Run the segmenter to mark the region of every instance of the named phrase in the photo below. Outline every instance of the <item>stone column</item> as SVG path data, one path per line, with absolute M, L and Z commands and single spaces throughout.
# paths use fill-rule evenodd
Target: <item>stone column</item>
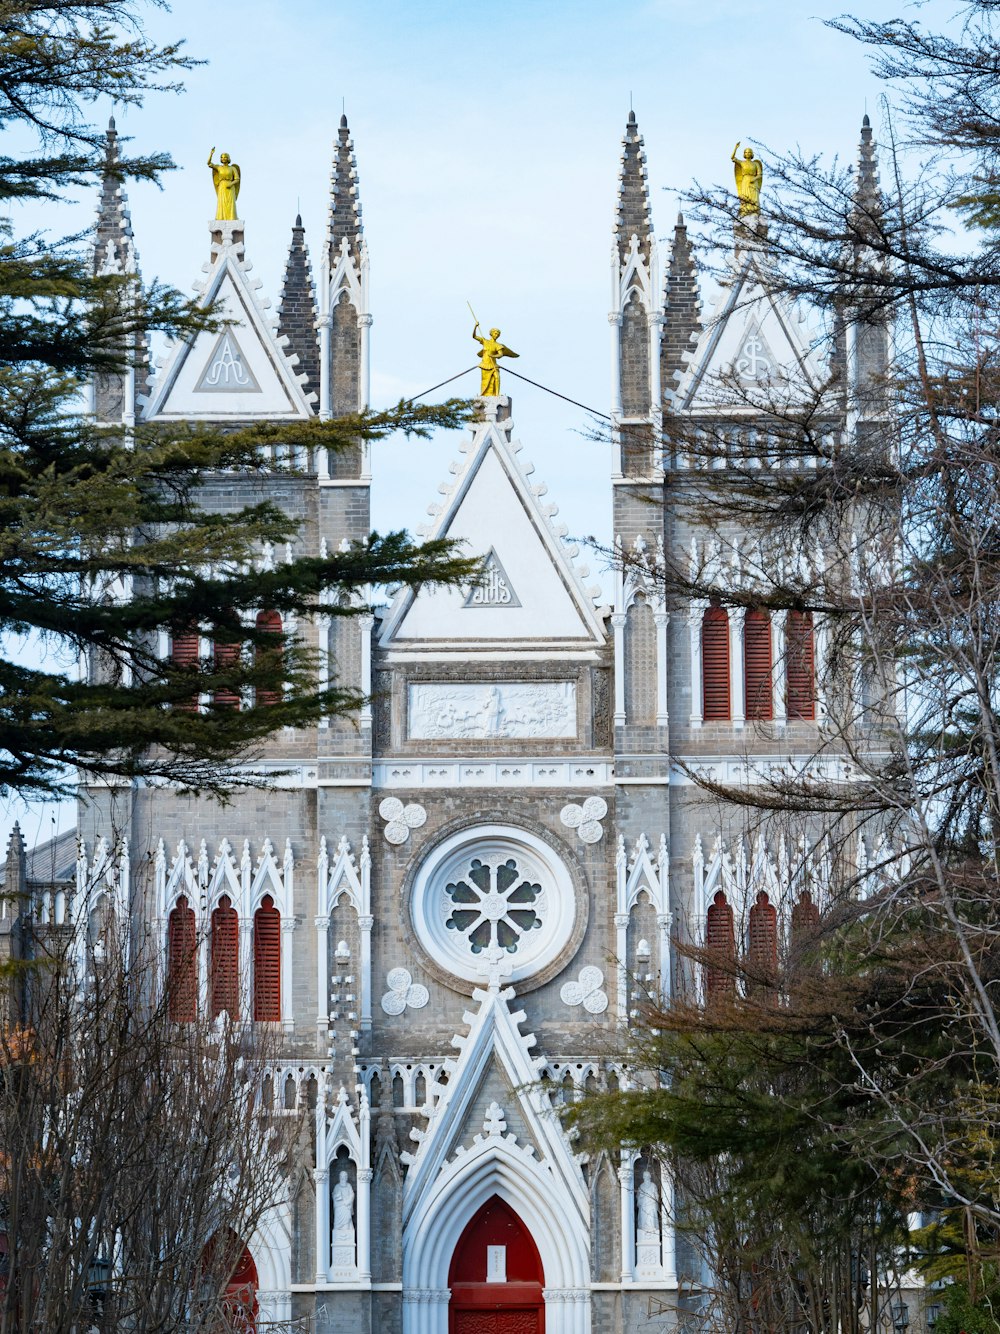
M 327 1167 L 313 1169 L 313 1178 L 315 1187 L 316 1243 L 316 1283 L 325 1283 L 329 1281 L 329 1270 L 331 1251 L 329 1181 L 329 1172 Z
M 626 725 L 626 714 L 625 651 L 624 636 L 626 621 L 626 612 L 614 612 L 611 617 L 614 636 L 614 654 L 615 672 L 614 676 L 615 696 L 614 727 Z
M 740 728 L 744 726 L 745 720 L 744 638 L 745 609 L 732 607 L 729 612 L 730 654 L 730 714 L 734 727 Z
M 668 721 L 667 685 L 668 679 L 668 637 L 669 613 L 665 611 L 653 611 L 654 623 L 656 628 L 657 668 L 656 725 L 666 726 Z
M 292 968 L 293 956 L 292 935 L 297 925 L 297 918 L 283 916 L 281 922 L 281 1008 L 283 1029 L 286 1034 L 291 1034 L 294 1030 L 294 1013 L 292 989 Z
M 316 1021 L 318 1043 L 321 1053 L 325 1054 L 329 1020 L 329 932 L 331 921 L 330 916 L 316 916 L 314 922 L 317 932 L 317 1017 Z
M 693 728 L 702 726 L 703 718 L 702 649 L 702 625 L 705 608 L 702 603 L 694 603 L 689 610 L 689 627 L 691 670 L 691 702 L 690 723 Z
M 634 1281 L 635 1260 L 634 1185 L 634 1162 L 631 1152 L 622 1150 L 621 1163 L 618 1174 L 620 1183 L 621 1251 L 622 1262 L 621 1277 L 623 1283 L 630 1283 Z
M 357 1265 L 359 1281 L 363 1284 L 371 1283 L 371 1216 L 370 1207 L 371 1185 L 374 1169 L 358 1167 L 357 1172 L 357 1196 L 356 1209 L 357 1231 Z
M 374 617 L 368 613 L 357 617 L 360 636 L 360 677 L 359 688 L 365 699 L 360 711 L 359 723 L 362 729 L 370 729 L 372 725 L 372 713 L 370 700 L 371 688 L 371 634 L 374 623 Z
M 369 1034 L 372 1024 L 371 952 L 371 936 L 374 920 L 373 915 L 362 915 L 358 917 L 360 952 L 360 972 L 359 976 L 360 1000 L 360 1032 Z
M 331 416 L 331 317 L 328 312 L 321 316 L 319 327 L 320 337 L 320 393 L 319 416 L 321 420 L 329 420 Z M 322 478 L 329 477 L 329 462 L 326 450 L 321 448 L 317 466 L 318 475 Z M 325 304 L 329 301 L 328 297 Z
M 629 922 L 629 913 L 615 913 L 614 919 L 616 930 L 617 968 L 617 999 L 618 1023 L 626 1027 L 629 1021 L 628 1006 L 627 937 L 627 930 Z
M 545 1324 L 546 1334 L 591 1334 L 591 1292 L 586 1289 L 565 1289 L 543 1288 L 543 1295 L 545 1306 Z
M 773 719 L 778 726 L 783 726 L 787 720 L 786 701 L 786 630 L 787 611 L 781 610 L 772 614 L 773 696 Z
M 668 1002 L 672 993 L 671 964 L 671 935 L 672 913 L 668 911 L 657 914 L 657 923 L 659 934 L 660 993 L 664 1003 Z
M 616 418 L 620 417 L 622 412 L 620 355 L 621 357 L 621 337 L 622 315 L 619 309 L 609 313 L 608 318 L 612 331 L 612 364 L 611 395 L 612 415 Z M 613 255 L 613 299 L 616 304 L 620 301 L 617 251 Z M 622 471 L 619 463 L 618 472 Z
M 241 1018 L 246 1024 L 254 1020 L 254 984 L 252 942 L 253 934 L 253 917 L 249 915 L 247 900 L 243 900 L 248 909 L 239 919 L 239 983 Z

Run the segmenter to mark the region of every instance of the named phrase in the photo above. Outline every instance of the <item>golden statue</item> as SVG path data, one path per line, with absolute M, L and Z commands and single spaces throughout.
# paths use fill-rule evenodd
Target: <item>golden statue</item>
M 737 142 L 732 155 L 735 176 L 736 192 L 740 200 L 739 216 L 760 215 L 760 196 L 763 174 L 763 166 L 761 161 L 755 158 L 752 148 L 745 148 L 742 162 L 736 157 L 741 141 Z
M 210 152 L 207 164 L 212 170 L 213 183 L 217 198 L 216 220 L 236 220 L 238 215 L 236 206 L 240 190 L 241 178 L 240 167 L 232 162 L 228 153 L 222 153 L 219 165 L 213 162 L 214 146 Z
M 477 319 L 471 336 L 482 346 L 482 353 L 478 364 L 481 370 L 481 397 L 497 397 L 500 393 L 500 375 L 498 359 L 502 357 L 517 358 L 518 354 L 499 341 L 501 331 L 497 328 L 492 328 L 489 332 L 489 337 L 485 338 L 478 333 L 479 323 Z

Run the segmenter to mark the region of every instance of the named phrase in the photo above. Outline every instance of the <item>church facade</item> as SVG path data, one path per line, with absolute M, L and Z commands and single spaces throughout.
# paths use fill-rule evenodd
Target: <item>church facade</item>
M 754 249 L 737 254 L 714 312 L 702 312 L 692 244 L 680 219 L 663 254 L 653 230 L 642 137 L 631 113 L 622 143 L 613 252 L 611 537 L 624 555 L 606 607 L 527 463 L 532 428 L 504 394 L 490 397 L 435 501 L 431 534 L 463 538 L 485 557 L 482 581 L 469 588 L 401 593 L 387 605 L 299 626 L 331 673 L 369 698 L 359 717 L 273 738 L 265 764 L 284 772 L 273 789 L 243 793 L 225 807 L 160 787 L 82 794 L 76 867 L 80 886 L 115 884 L 123 902 L 138 892 L 167 956 L 177 923 L 193 921 L 199 942 L 200 1005 L 208 1006 L 209 941 L 221 914 L 235 923 L 240 984 L 256 1016 L 280 1027 L 283 1051 L 267 1093 L 274 1113 L 308 1110 L 297 1173 L 260 1234 L 248 1238 L 260 1323 L 298 1321 L 316 1333 L 618 1334 L 675 1323 L 677 1306 L 696 1304 L 699 1270 L 675 1234 L 673 1185 L 653 1158 L 631 1150 L 589 1159 L 576 1153 L 552 1109 L 585 1090 L 628 1083 L 620 1037 L 644 992 L 672 993 L 676 939 L 750 932 L 758 948 L 776 949 L 797 892 L 786 849 L 744 839 L 737 823 L 702 802 L 680 759 L 722 782 L 749 781 L 753 766 L 813 755 L 822 723 L 822 626 L 784 616 L 765 622 L 703 603 L 667 605 L 658 571 L 669 553 L 720 560 L 673 503 L 687 464 L 660 449 L 663 414 L 712 415 L 712 377 L 734 373 L 751 381 L 782 368 L 820 384 L 824 359 L 798 315 L 767 297 Z M 172 349 L 159 369 L 97 386 L 93 412 L 106 422 L 299 420 L 357 410 L 369 402 L 369 271 L 353 145 L 345 118 L 336 137 L 328 225 L 315 282 L 300 219 L 294 226 L 277 318 L 270 318 L 248 266 L 240 219 L 214 221 L 203 291 L 233 322 Z M 313 553 L 367 536 L 373 468 L 361 447 L 274 478 L 275 496 L 302 520 L 295 547 Z M 100 202 L 95 263 L 105 271 L 135 271 L 132 229 L 122 188 L 109 178 Z M 206 479 L 213 504 L 232 503 L 233 478 Z M 752 579 L 750 555 L 730 561 L 733 581 Z M 861 171 L 874 172 L 870 129 L 862 137 Z M 794 680 L 785 667 L 790 642 L 798 646 Z M 263 549 L 261 568 L 286 556 Z

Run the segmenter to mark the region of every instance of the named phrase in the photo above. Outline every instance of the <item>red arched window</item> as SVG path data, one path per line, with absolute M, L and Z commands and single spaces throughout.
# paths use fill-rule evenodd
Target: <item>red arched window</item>
M 772 648 L 770 615 L 759 608 L 747 611 L 744 622 L 744 678 L 745 682 L 746 716 L 748 720 L 767 720 L 772 718 Z
M 708 909 L 706 923 L 706 952 L 709 957 L 706 969 L 706 996 L 708 1000 L 725 997 L 732 998 L 735 993 L 735 937 L 733 908 L 728 904 L 724 891 L 716 892 L 712 905 Z
M 167 980 L 169 1017 L 175 1022 L 191 1022 L 196 1018 L 197 996 L 197 945 L 195 915 L 186 898 L 182 895 L 169 915 L 167 948 L 168 954 Z
M 777 915 L 766 891 L 759 891 L 749 914 L 749 939 L 748 960 L 751 977 L 751 987 L 763 998 L 771 1000 L 775 998 L 775 988 L 777 973 Z
M 254 945 L 254 1020 L 276 1022 L 281 1019 L 280 972 L 280 913 L 274 905 L 273 898 L 269 895 L 264 897 L 254 917 L 253 941 Z
M 793 905 L 791 915 L 791 930 L 794 943 L 798 943 L 809 939 L 814 936 L 819 926 L 820 918 L 819 908 L 813 901 L 811 895 L 808 890 L 803 890 L 797 902 Z
M 200 637 L 196 628 L 178 632 L 173 637 L 171 647 L 171 662 L 174 667 L 192 671 L 197 668 L 199 661 Z M 175 706 L 188 711 L 197 709 L 197 697 L 193 696 L 190 700 L 179 703 Z
M 234 1020 L 239 1019 L 239 930 L 238 915 L 228 896 L 223 895 L 212 914 L 210 949 L 210 998 L 211 1018 L 214 1019 L 224 1011 Z
M 269 672 L 280 673 L 283 657 L 281 636 L 284 631 L 280 614 L 274 611 L 260 611 L 256 619 L 256 630 L 275 637 L 273 644 L 258 643 L 255 652 L 255 665 Z M 256 705 L 263 707 L 273 706 L 279 702 L 281 697 L 280 688 L 257 688 L 256 695 Z
M 703 618 L 702 632 L 703 717 L 706 721 L 715 720 L 727 720 L 731 717 L 730 706 L 729 619 L 726 610 L 720 607 L 709 607 Z
M 814 636 L 812 615 L 808 612 L 790 611 L 787 618 L 786 636 L 787 717 L 811 720 L 815 718 L 815 705 Z
M 225 672 L 239 666 L 242 644 L 217 640 L 213 646 L 214 672 Z M 240 701 L 238 693 L 228 685 L 215 689 L 214 702 L 218 705 L 229 707 L 237 707 Z

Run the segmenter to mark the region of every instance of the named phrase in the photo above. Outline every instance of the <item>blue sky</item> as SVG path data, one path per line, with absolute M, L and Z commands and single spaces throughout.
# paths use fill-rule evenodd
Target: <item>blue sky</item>
M 731 180 L 730 154 L 737 139 L 784 150 L 790 147 L 853 159 L 865 104 L 878 130 L 880 90 L 860 47 L 822 24 L 843 6 L 810 0 L 515 0 L 488 6 L 445 0 L 245 0 L 238 6 L 181 0 L 149 25 L 160 41 L 184 36 L 190 53 L 208 61 L 188 76 L 186 94 L 151 96 L 142 111 L 116 109 L 118 127 L 138 151 L 169 150 L 177 165 L 160 190 L 147 184 L 128 188 L 142 272 L 188 290 L 208 255 L 207 220 L 215 209 L 205 160 L 212 144 L 240 163 L 248 257 L 276 305 L 291 225 L 300 207 L 316 266 L 325 222 L 332 139 L 344 104 L 355 139 L 365 229 L 372 255 L 372 401 L 378 405 L 417 393 L 474 363 L 466 301 L 520 353 L 517 371 L 605 412 L 609 397 L 611 224 L 621 136 L 631 100 L 646 142 L 654 225 L 665 242 L 674 223 L 678 192 L 693 181 Z M 582 438 L 583 413 L 510 379 L 516 431 L 572 535 L 611 536 L 608 448 Z M 374 454 L 374 524 L 380 528 L 420 525 L 457 450 L 453 437 L 427 443 L 388 442 Z M 55 232 L 85 226 L 93 208 L 90 199 L 46 219 Z M 52 811 L 19 812 L 29 841 L 48 835 Z M 882 18 L 913 6 L 866 3 L 863 17 Z M 0 806 L 0 838 L 18 811 Z M 472 375 L 456 387 L 474 393 Z M 920 14 L 942 16 L 938 2 Z

